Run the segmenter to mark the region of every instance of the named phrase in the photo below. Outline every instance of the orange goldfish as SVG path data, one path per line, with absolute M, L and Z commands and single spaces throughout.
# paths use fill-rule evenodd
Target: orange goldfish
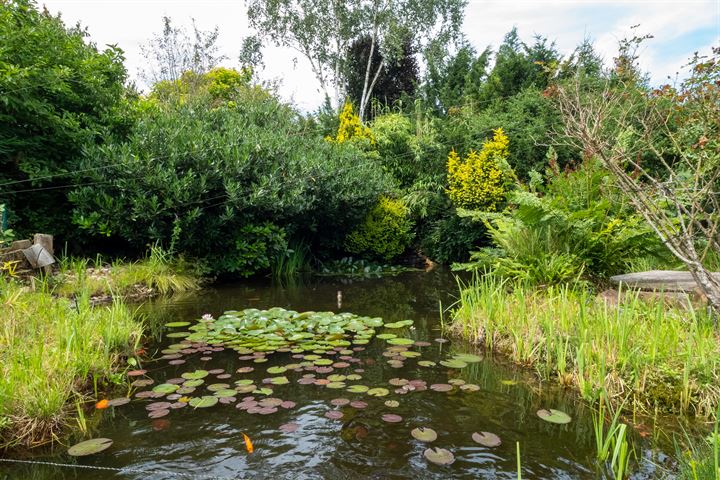
M 245 446 L 247 450 L 248 453 L 253 453 L 254 449 L 253 445 L 250 438 L 244 433 L 243 434 Z
M 109 403 L 107 399 L 103 399 L 101 400 L 95 404 L 95 408 L 98 409 L 105 409 L 109 407 Z

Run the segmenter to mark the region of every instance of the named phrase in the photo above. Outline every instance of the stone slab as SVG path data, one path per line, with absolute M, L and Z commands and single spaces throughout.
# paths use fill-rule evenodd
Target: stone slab
M 610 281 L 618 285 L 626 287 L 644 290 L 686 292 L 691 292 L 699 287 L 693 278 L 690 272 L 682 271 L 653 270 L 649 271 L 639 272 L 617 275 L 610 277 Z M 712 274 L 720 281 L 720 273 L 717 272 Z

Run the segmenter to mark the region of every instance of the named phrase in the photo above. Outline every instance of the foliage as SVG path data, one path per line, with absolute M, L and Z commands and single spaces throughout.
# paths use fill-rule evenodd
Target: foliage
M 522 280 L 534 284 L 554 284 L 574 281 L 584 274 L 592 278 L 603 278 L 622 272 L 636 258 L 661 255 L 661 246 L 643 220 L 631 211 L 614 190 L 607 173 L 594 162 L 587 162 L 574 171 L 562 172 L 549 172 L 551 176 L 543 194 L 517 190 L 510 197 L 511 208 L 501 214 L 482 216 L 495 246 L 472 254 L 472 262 L 462 267 L 472 269 L 488 268 L 498 275 Z
M 68 407 L 71 401 L 86 394 L 90 388 L 89 380 L 98 385 L 108 379 L 113 379 L 121 355 L 131 354 L 136 350 L 143 332 L 143 326 L 127 306 L 118 301 L 109 306 L 92 308 L 89 304 L 87 296 L 80 296 L 73 307 L 68 300 L 55 298 L 47 290 L 30 291 L 18 283 L 5 280 L 0 276 L 0 316 L 3 320 L 3 327 L 0 331 L 0 342 L 4 347 L 0 351 L 0 447 L 29 447 L 52 441 L 66 428 L 72 416 Z
M 661 301 L 642 301 L 635 292 L 619 295 L 617 300 L 598 297 L 588 290 L 566 286 L 536 289 L 500 281 L 491 276 L 485 276 L 462 288 L 450 328 L 457 334 L 479 343 L 488 349 L 506 354 L 514 362 L 532 367 L 542 379 L 558 381 L 577 390 L 588 401 L 597 401 L 602 395 L 618 405 L 627 397 L 627 408 L 635 412 L 671 411 L 710 417 L 714 414 L 719 400 L 716 386 L 720 375 L 720 365 L 716 360 L 719 348 L 712 323 L 705 309 L 668 305 Z
M 371 129 L 362 123 L 359 116 L 355 113 L 352 103 L 347 102 L 344 106 L 339 116 L 339 125 L 335 137 L 327 137 L 326 140 L 337 143 L 354 142 L 373 145 L 375 142 Z
M 285 232 L 282 228 L 267 222 L 259 225 L 250 224 L 242 226 L 234 236 L 234 242 L 216 254 L 209 256 L 207 260 L 211 269 L 215 271 L 230 273 L 245 277 L 251 276 L 259 271 L 269 271 L 276 257 L 286 254 L 288 247 Z
M 380 264 L 363 259 L 348 257 L 343 257 L 341 259 L 323 263 L 319 271 L 318 275 L 329 276 L 339 276 L 362 277 L 366 278 L 373 277 L 379 277 L 387 275 L 396 275 L 400 273 L 413 270 L 409 268 L 395 265 Z
M 0 139 L 0 202 L 7 204 L 16 231 L 23 235 L 40 231 L 57 235 L 68 234 L 70 223 L 65 193 L 72 177 L 68 174 L 76 169 L 82 148 L 125 134 L 133 120 L 124 83 L 127 77 L 121 50 L 111 46 L 102 51 L 86 41 L 87 34 L 79 27 L 67 28 L 60 18 L 39 10 L 30 0 L 14 0 L 3 3 L 0 9 Z
M 403 54 L 403 45 L 410 34 L 414 35 L 414 41 L 419 50 L 423 50 L 429 43 L 446 43 L 456 37 L 462 23 L 465 0 L 403 0 L 390 3 L 364 0 L 356 2 L 335 2 L 328 0 L 283 0 L 279 1 L 251 0 L 248 4 L 248 18 L 252 27 L 262 36 L 269 39 L 277 45 L 290 47 L 302 53 L 309 61 L 312 69 L 327 96 L 334 98 L 337 106 L 345 96 L 343 91 L 347 60 L 347 53 L 352 42 L 367 34 L 375 48 L 381 49 L 383 60 L 377 68 L 368 72 L 360 103 L 361 117 L 373 90 L 372 80 L 378 76 L 386 64 L 392 64 Z M 368 55 L 368 61 L 372 65 L 372 55 Z
M 219 31 L 217 27 L 210 31 L 203 31 L 198 29 L 193 18 L 191 34 L 181 27 L 173 27 L 171 18 L 167 16 L 162 16 L 163 29 L 161 34 L 157 34 L 145 45 L 141 46 L 141 50 L 147 62 L 147 67 L 142 73 L 144 79 L 151 85 L 164 81 L 174 82 L 178 80 L 187 72 L 192 72 L 197 75 L 205 73 L 216 67 L 225 57 L 219 53 L 218 41 Z
M 405 189 L 416 188 L 424 185 L 444 183 L 444 165 L 442 161 L 442 147 L 439 143 L 437 133 L 429 122 L 413 122 L 410 116 L 399 113 L 386 113 L 375 118 L 371 125 L 371 133 L 374 139 L 380 163 L 385 171 L 393 177 L 401 188 Z
M 389 261 L 404 252 L 412 240 L 412 224 L 408 217 L 408 209 L 402 201 L 383 196 L 368 214 L 362 223 L 348 235 L 345 244 L 347 251 L 352 253 L 363 254 Z
M 241 89 L 230 101 L 217 105 L 203 96 L 189 97 L 186 102 L 165 104 L 145 111 L 128 140 L 87 150 L 86 163 L 100 168 L 89 173 L 86 181 L 103 182 L 103 188 L 79 187 L 71 193 L 74 223 L 91 236 L 106 236 L 115 243 L 122 243 L 137 251 L 157 242 L 167 246 L 173 237 L 177 253 L 208 260 L 212 270 L 219 273 L 230 271 L 245 275 L 266 270 L 280 245 L 289 240 L 308 238 L 315 253 L 332 252 L 341 249 L 346 234 L 359 223 L 381 193 L 389 189 L 386 176 L 350 142 L 330 143 L 307 133 L 299 115 L 266 91 L 254 87 Z M 250 262 L 250 252 L 261 252 L 256 262 Z M 270 217 L 277 229 L 264 225 Z M 278 229 L 284 230 L 287 240 L 282 240 Z M 243 233 L 251 234 L 252 240 L 244 241 Z
M 7 228 L 6 224 L 7 212 L 4 204 L 0 204 L 0 247 L 7 243 L 11 242 L 13 240 L 14 236 L 12 229 Z
M 419 82 L 419 69 L 416 57 L 416 52 L 411 38 L 407 38 L 400 46 L 401 52 L 393 62 L 385 61 L 382 52 L 383 48 L 372 48 L 373 53 L 370 65 L 370 71 L 375 72 L 381 64 L 384 64 L 376 80 L 373 90 L 366 105 L 366 110 L 362 115 L 364 119 L 372 118 L 370 114 L 370 108 L 375 104 L 390 106 L 395 105 L 403 99 L 412 97 Z M 368 34 L 357 39 L 351 44 L 347 55 L 345 77 L 346 86 L 345 90 L 351 101 L 357 105 L 361 104 L 365 79 L 371 48 L 371 38 Z
M 472 149 L 462 161 L 456 151 L 452 150 L 448 158 L 448 196 L 457 207 L 490 211 L 496 210 L 504 200 L 506 191 L 505 187 L 506 177 L 504 166 L 508 153 L 509 142 L 501 127 L 493 131 L 493 138 L 484 142 L 482 149 L 479 153 Z
M 216 67 L 205 73 L 196 73 L 192 71 L 185 71 L 177 80 L 163 80 L 154 84 L 148 98 L 151 102 L 156 100 L 161 103 L 186 102 L 190 96 L 208 96 L 210 101 L 215 104 L 230 102 L 244 91 L 251 88 L 250 83 L 252 76 L 252 70 L 248 68 L 238 70 L 222 67 Z
M 129 297 L 146 297 L 158 294 L 167 295 L 199 289 L 202 270 L 195 262 L 191 263 L 156 245 L 151 247 L 144 259 L 128 262 L 116 260 L 110 264 L 105 264 L 99 256 L 92 266 L 87 259 L 61 257 L 59 263 L 61 271 L 50 280 L 53 293 L 60 296 L 76 298 L 83 295 L 96 296 L 110 296 L 118 298 Z

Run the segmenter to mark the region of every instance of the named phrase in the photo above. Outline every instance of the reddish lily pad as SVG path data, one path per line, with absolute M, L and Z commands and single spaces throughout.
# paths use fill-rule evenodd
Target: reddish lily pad
M 402 421 L 403 420 L 402 416 L 394 414 L 383 414 L 381 418 L 382 418 L 382 420 L 388 423 L 398 423 Z
M 537 411 L 537 415 L 542 419 L 548 422 L 558 424 L 566 424 L 571 422 L 571 417 L 566 413 L 559 410 L 551 409 L 542 409 Z
M 341 412 L 336 410 L 332 410 L 325 413 L 324 416 L 329 419 L 334 420 L 338 420 L 340 419 L 345 415 Z

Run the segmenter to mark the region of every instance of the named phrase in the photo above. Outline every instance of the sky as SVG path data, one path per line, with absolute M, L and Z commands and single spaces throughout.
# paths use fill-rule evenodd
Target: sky
M 631 35 L 631 26 L 639 24 L 637 33 L 654 35 L 640 50 L 642 68 L 649 72 L 653 83 L 658 84 L 683 76 L 683 67 L 695 51 L 709 55 L 712 46 L 720 46 L 720 0 L 491 0 L 469 0 L 465 13 L 463 32 L 468 41 L 480 52 L 487 46 L 496 48 L 510 29 L 517 27 L 520 38 L 530 43 L 535 35 L 542 35 L 555 42 L 560 52 L 567 55 L 585 38 L 591 39 L 599 53 L 609 62 L 617 53 L 618 40 Z M 79 23 L 87 29 L 91 40 L 101 48 L 113 43 L 124 50 L 128 70 L 132 79 L 138 80 L 138 73 L 145 63 L 140 47 L 162 29 L 162 16 L 171 16 L 174 24 L 189 26 L 193 17 L 201 30 L 209 30 L 219 26 L 221 52 L 228 57 L 227 66 L 237 66 L 237 59 L 242 39 L 250 35 L 244 1 L 238 0 L 38 0 L 38 5 L 45 5 L 51 13 L 60 13 L 67 24 Z M 260 74 L 261 79 L 279 81 L 279 93 L 285 99 L 293 102 L 303 111 L 312 111 L 321 103 L 323 96 L 307 61 L 295 52 L 268 44 L 263 50 L 265 67 Z

